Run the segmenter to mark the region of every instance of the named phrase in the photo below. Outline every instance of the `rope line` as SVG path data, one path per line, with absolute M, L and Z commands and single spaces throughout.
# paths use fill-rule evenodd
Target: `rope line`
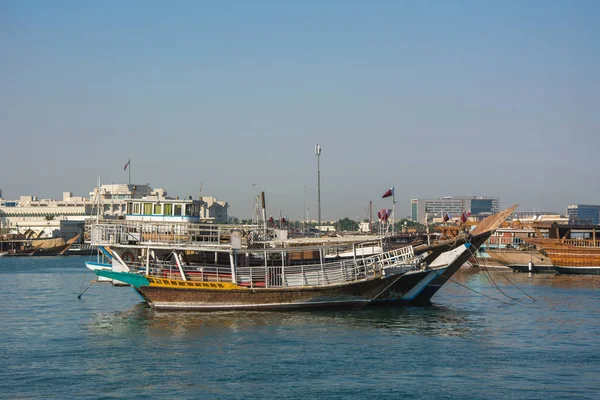
M 490 272 L 486 265 L 485 264 L 485 260 L 483 260 L 484 262 L 484 269 L 485 273 L 484 274 L 490 283 L 492 283 L 501 294 L 508 298 L 512 300 L 518 301 L 519 299 L 512 297 L 507 294 L 500 288 L 492 277 Z M 474 258 L 478 258 L 476 256 L 471 248 L 475 246 L 471 246 L 470 245 L 469 250 L 471 254 Z M 470 239 L 469 242 L 470 244 Z
M 533 300 L 534 302 L 537 301 L 534 297 L 531 296 L 523 290 L 513 282 L 505 275 L 507 274 L 502 274 L 502 276 L 506 279 L 518 289 L 524 294 Z
M 475 293 L 483 296 L 490 299 L 504 304 L 511 305 L 513 305 L 512 304 L 485 294 L 469 287 L 457 281 L 450 276 L 445 275 L 446 270 L 442 272 L 436 272 L 437 275 L 445 277 L 448 280 Z M 472 255 L 472 252 L 470 248 L 473 247 L 471 242 L 470 239 L 466 240 L 472 245 L 468 247 Z M 512 299 L 515 300 L 517 299 Z
M 89 285 L 76 297 L 80 300 L 83 294 L 90 288 L 93 283 L 95 283 L 95 282 L 93 279 L 89 284 Z
M 497 301 L 504 304 L 511 305 L 513 305 L 512 304 L 502 300 L 493 297 L 485 294 L 469 287 L 457 281 L 450 277 L 447 278 L 454 283 L 471 291 L 478 294 L 495 301 Z

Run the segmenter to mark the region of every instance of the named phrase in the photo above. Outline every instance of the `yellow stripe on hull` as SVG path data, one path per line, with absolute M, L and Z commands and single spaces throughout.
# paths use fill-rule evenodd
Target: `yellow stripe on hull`
M 176 280 L 159 278 L 146 276 L 146 277 L 149 282 L 151 287 L 178 288 L 176 289 L 190 289 L 194 288 L 201 289 L 222 290 L 247 289 L 247 288 L 236 285 L 230 282 L 211 282 L 189 281 Z

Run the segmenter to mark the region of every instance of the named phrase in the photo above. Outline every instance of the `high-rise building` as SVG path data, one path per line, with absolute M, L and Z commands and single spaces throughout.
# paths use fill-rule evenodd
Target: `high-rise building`
M 590 205 L 576 204 L 572 204 L 567 206 L 567 217 L 574 222 L 579 222 L 591 224 L 600 224 L 600 205 Z
M 482 217 L 496 213 L 500 210 L 498 197 L 474 196 L 448 196 L 435 199 L 411 199 L 411 220 L 424 224 L 428 213 L 430 218 L 435 217 L 440 217 L 449 212 L 454 217 L 459 217 L 463 211 L 470 211 L 471 216 Z

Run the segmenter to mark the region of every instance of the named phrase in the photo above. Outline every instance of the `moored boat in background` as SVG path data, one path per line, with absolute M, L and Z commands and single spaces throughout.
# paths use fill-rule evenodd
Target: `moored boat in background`
M 493 233 L 488 241 L 479 250 L 477 254 L 478 266 L 481 270 L 502 270 L 518 272 L 553 273 L 555 272 L 549 257 L 541 252 L 536 245 L 526 243 L 524 239 L 532 237 L 538 234 L 533 228 L 504 228 L 498 229 Z
M 567 274 L 590 275 L 600 275 L 600 241 L 596 240 L 576 239 L 561 239 L 539 238 L 527 239 L 531 243 L 540 246 L 552 261 L 554 268 L 558 273 Z
M 80 235 L 78 235 L 66 241 L 64 237 L 46 238 L 38 238 L 32 239 L 23 238 L 22 235 L 4 235 L 4 239 L 0 242 L 3 255 L 10 256 L 50 256 L 65 255 L 67 250 L 79 239 Z

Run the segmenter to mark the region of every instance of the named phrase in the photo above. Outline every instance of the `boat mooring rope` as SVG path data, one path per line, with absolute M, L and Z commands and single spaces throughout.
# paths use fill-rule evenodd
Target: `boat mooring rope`
M 495 286 L 498 291 L 508 298 L 516 301 L 520 301 L 519 299 L 512 297 L 508 295 L 500 288 L 492 277 L 490 272 L 485 263 L 485 259 L 481 258 L 483 262 L 484 266 L 485 275 L 491 283 Z M 513 282 L 504 274 L 501 275 L 520 291 L 534 301 L 538 301 L 528 294 Z M 471 248 L 475 246 L 470 246 L 469 251 L 474 258 L 477 259 L 477 257 Z
M 458 284 L 458 285 L 478 294 L 490 299 L 504 304 L 511 305 L 513 304 L 493 297 L 485 294 L 469 287 L 457 281 L 450 277 L 446 278 L 448 279 L 454 283 Z
M 93 279 L 89 284 L 89 285 L 76 297 L 80 300 L 83 294 L 90 288 L 93 283 L 95 283 L 95 282 Z
M 505 275 L 507 274 L 502 274 L 503 277 L 507 280 L 514 286 L 518 289 L 524 294 L 533 300 L 534 302 L 537 301 L 534 297 L 531 296 L 523 290 L 513 282 Z
M 484 276 L 485 275 L 491 283 L 495 286 L 498 291 L 506 297 L 512 299 L 510 300 L 514 300 L 518 301 L 519 300 L 508 295 L 503 291 L 499 287 L 491 276 L 488 269 L 486 267 Z M 473 258 L 477 259 L 477 258 L 473 250 L 474 246 L 472 244 L 470 239 L 466 240 L 472 245 L 468 247 L 468 249 L 470 254 Z

